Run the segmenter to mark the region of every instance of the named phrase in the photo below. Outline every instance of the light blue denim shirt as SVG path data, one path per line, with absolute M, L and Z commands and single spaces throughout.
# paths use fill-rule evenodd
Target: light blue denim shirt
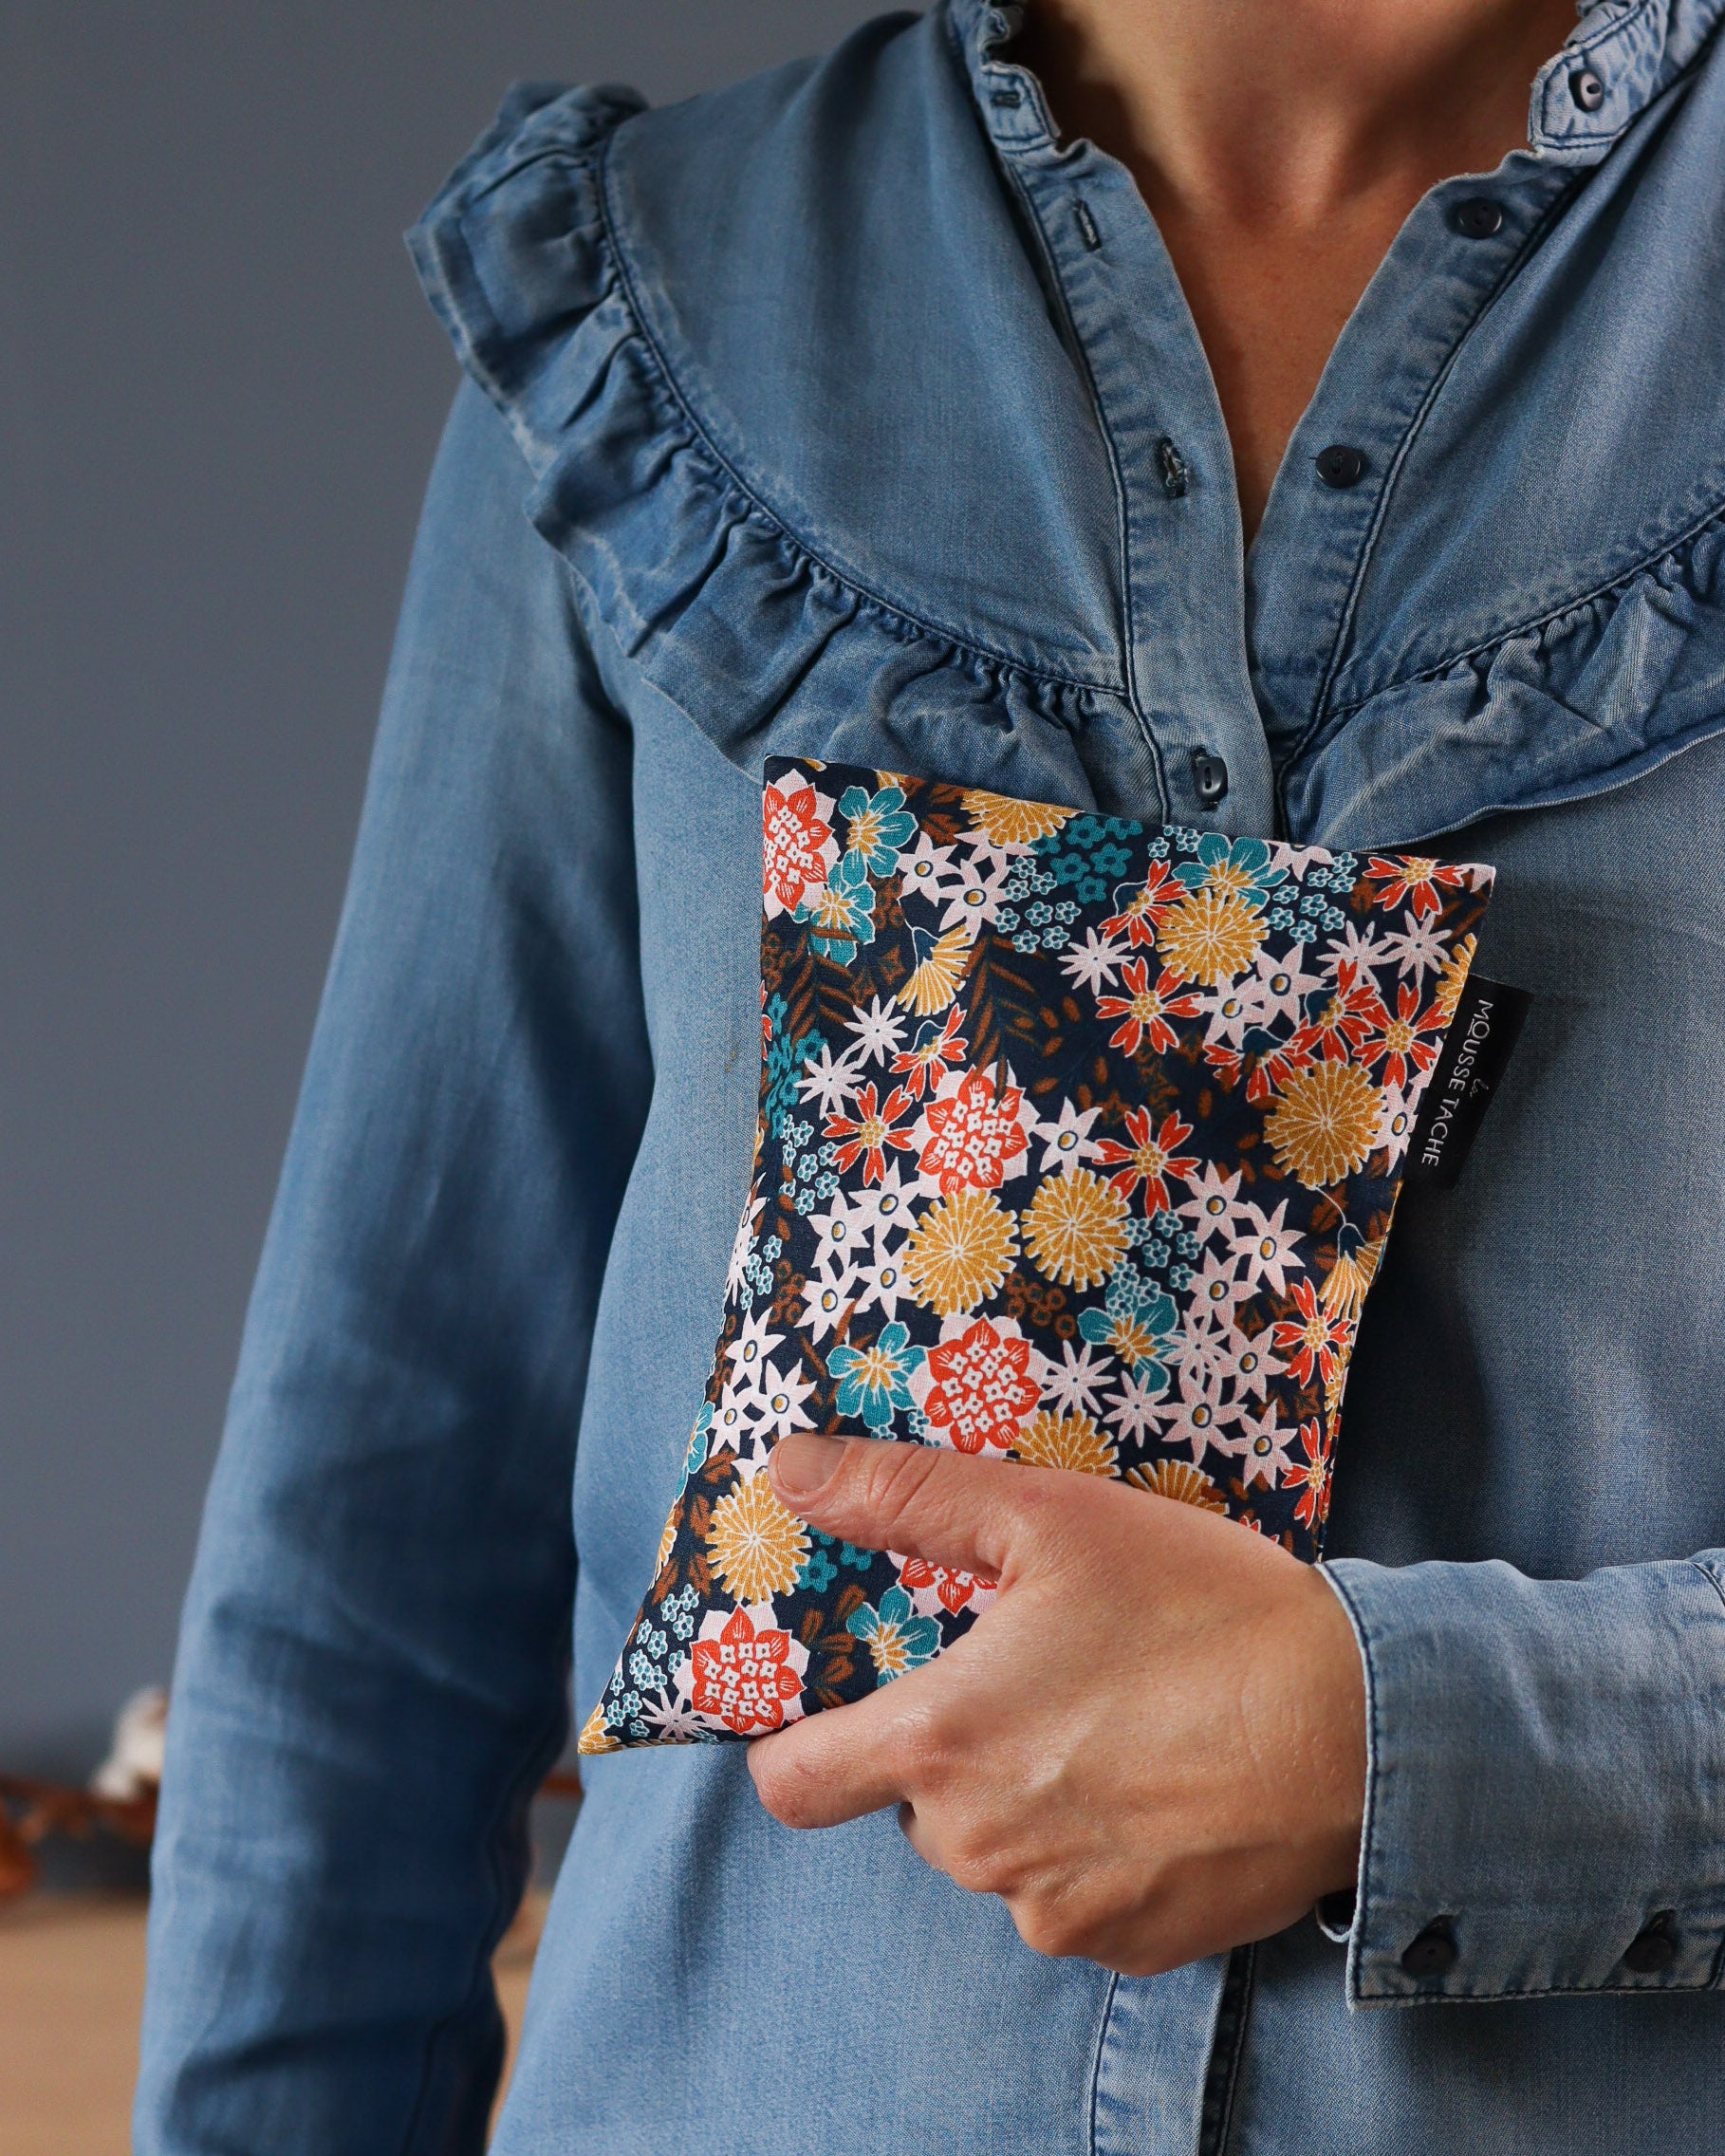
M 572 1606 L 578 1708 L 596 1698 L 645 1583 L 707 1370 L 751 1144 L 757 1067 L 758 769 L 770 750 L 870 763 L 1154 819 L 1355 847 L 1426 839 L 1500 868 L 1479 964 L 1533 994 L 1526 1033 L 1458 1188 L 1407 1192 L 1350 1381 L 1329 1565 L 1368 1670 L 1371 1780 L 1357 1901 L 1344 1949 L 1308 1920 L 1247 1952 L 1141 1981 L 1026 1949 L 1003 1909 L 922 1866 L 887 1814 L 798 1837 L 762 1812 L 737 1748 L 601 1758 L 555 1897 L 498 2147 L 510 2156 L 1001 2156 L 1562 2152 L 1725 2145 L 1725 55 L 1708 39 L 1720 0 L 1606 0 L 1537 80 L 1528 149 L 1419 204 L 1345 327 L 1246 554 L 1217 396 L 1165 251 L 1126 171 L 1085 142 L 1062 146 L 997 11 L 962 0 L 864 28 L 833 56 L 658 113 L 620 90 L 519 93 L 415 233 L 416 258 L 467 371 L 426 506 L 347 906 L 257 1290 L 184 1626 L 158 1856 L 139 2147 L 148 2156 L 477 2150 L 501 2042 L 487 1960 L 523 1883 L 527 1797 L 565 1738 Z M 1326 485 L 1315 456 L 1337 443 L 1360 453 L 1357 484 Z M 1196 753 L 1226 766 L 1225 797 L 1201 799 Z M 1449 1966 L 1406 1951 L 1444 1918 Z

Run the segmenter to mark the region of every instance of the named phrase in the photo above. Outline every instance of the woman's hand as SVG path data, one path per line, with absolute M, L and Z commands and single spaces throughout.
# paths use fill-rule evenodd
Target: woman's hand
M 781 1500 L 828 1534 L 997 1577 L 1002 1591 L 968 1635 L 943 1655 L 857 1703 L 810 1718 L 751 1745 L 749 1764 L 766 1808 L 789 1827 L 831 1826 L 894 1802 L 917 1851 L 964 1887 L 1003 1897 L 1026 1943 L 1046 1954 L 1085 1957 L 1129 1975 L 1152 1974 L 1278 1930 L 1355 1878 L 1365 1777 L 1364 1700 L 1360 1656 L 1341 1602 L 1317 1572 L 1233 1521 L 1104 1479 L 904 1444 L 795 1436 L 777 1445 L 770 1468 Z

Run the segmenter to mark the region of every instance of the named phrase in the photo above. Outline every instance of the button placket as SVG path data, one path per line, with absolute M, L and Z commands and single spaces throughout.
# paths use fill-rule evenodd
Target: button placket
M 1155 224 L 1124 167 L 1087 145 L 1006 143 L 994 135 L 1041 235 L 1114 461 L 1121 496 L 1129 681 L 1139 722 L 1156 751 L 1164 799 L 1159 810 L 1172 820 L 1210 827 L 1226 802 L 1228 829 L 1269 832 L 1273 827 L 1270 764 L 1246 663 L 1238 518 L 1226 432 L 1206 361 Z

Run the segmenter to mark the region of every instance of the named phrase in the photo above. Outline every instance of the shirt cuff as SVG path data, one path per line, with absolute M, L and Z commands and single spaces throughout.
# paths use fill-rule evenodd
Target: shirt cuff
M 1369 1781 L 1358 1884 L 1346 1941 L 1349 2005 L 1599 1992 L 1697 1990 L 1718 1985 L 1725 1958 L 1725 1550 L 1694 1558 L 1603 1570 L 1578 1581 L 1534 1581 L 1500 1562 L 1392 1567 L 1341 1558 L 1321 1568 L 1349 1614 L 1365 1665 Z M 1326 1927 L 1334 1937 L 1345 1906 L 1332 1898 Z

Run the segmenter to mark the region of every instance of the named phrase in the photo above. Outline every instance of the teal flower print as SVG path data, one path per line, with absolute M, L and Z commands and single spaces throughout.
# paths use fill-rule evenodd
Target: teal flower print
M 939 1626 L 934 1619 L 917 1614 L 911 1597 L 897 1585 L 883 1592 L 878 1607 L 864 1604 L 848 1618 L 845 1628 L 868 1646 L 880 1682 L 883 1683 L 933 1660 L 940 1645 Z
M 910 1345 L 907 1325 L 896 1321 L 884 1327 L 873 1345 L 862 1348 L 836 1346 L 828 1356 L 828 1373 L 838 1381 L 836 1405 L 841 1416 L 860 1416 L 872 1432 L 886 1429 L 897 1411 L 914 1406 L 908 1382 L 924 1361 L 925 1349 Z
M 1168 1383 L 1167 1357 L 1179 1332 L 1176 1306 L 1166 1293 L 1129 1264 L 1119 1268 L 1108 1283 L 1104 1308 L 1088 1308 L 1079 1314 L 1079 1332 L 1085 1340 L 1110 1348 L 1136 1380 L 1159 1379 L 1158 1390 Z
M 838 810 L 847 824 L 846 855 L 857 855 L 875 878 L 889 876 L 897 867 L 900 853 L 918 830 L 916 819 L 904 807 L 904 795 L 898 787 L 884 787 L 871 796 L 863 788 L 852 786 L 841 798 Z
M 1287 868 L 1271 863 L 1270 848 L 1262 840 L 1247 837 L 1230 841 L 1219 833 L 1206 832 L 1197 838 L 1196 860 L 1177 865 L 1173 875 L 1192 892 L 1209 888 L 1236 895 L 1257 912 L 1267 904 L 1271 889 L 1286 881 Z
M 805 1065 L 825 1046 L 822 1033 L 815 1029 L 793 1040 L 788 1029 L 788 1008 L 783 995 L 774 994 L 764 1006 L 767 1075 L 762 1106 L 770 1138 L 780 1139 L 800 1094 L 800 1084 Z
M 875 892 L 862 856 L 848 851 L 825 885 L 799 902 L 794 919 L 812 927 L 809 941 L 814 952 L 844 965 L 854 960 L 859 945 L 874 943 L 876 933 L 874 917 Z

